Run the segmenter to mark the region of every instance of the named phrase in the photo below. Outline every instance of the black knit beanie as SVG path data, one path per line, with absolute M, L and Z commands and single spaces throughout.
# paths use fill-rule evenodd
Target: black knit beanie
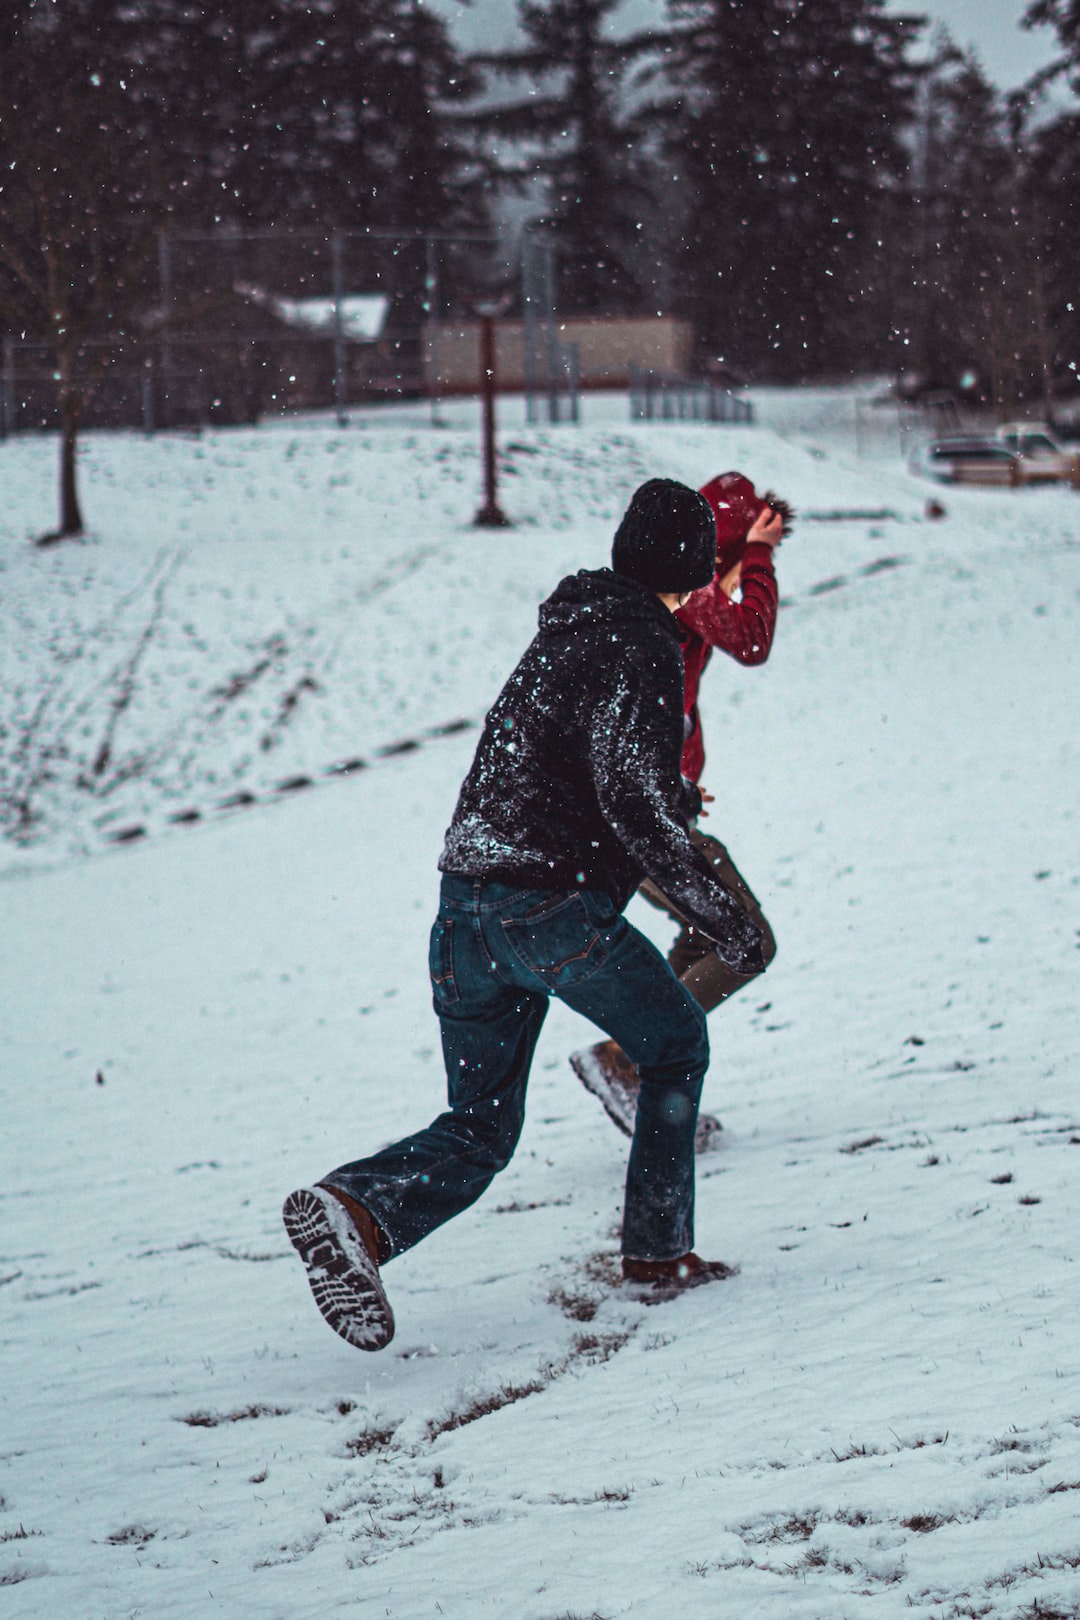
M 651 479 L 637 488 L 615 535 L 612 548 L 612 570 L 658 592 L 682 593 L 696 590 L 711 582 L 715 568 L 716 529 L 709 501 L 688 486 L 670 479 Z

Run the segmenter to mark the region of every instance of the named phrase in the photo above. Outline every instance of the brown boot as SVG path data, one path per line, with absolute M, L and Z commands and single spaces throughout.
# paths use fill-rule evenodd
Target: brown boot
M 587 1090 L 597 1098 L 613 1123 L 627 1136 L 633 1136 L 640 1082 L 637 1070 L 613 1039 L 571 1054 L 569 1063 Z
M 636 1068 L 614 1039 L 571 1054 L 569 1064 L 587 1090 L 597 1098 L 613 1123 L 627 1136 L 633 1136 L 641 1081 Z M 699 1113 L 695 1136 L 695 1153 L 706 1152 L 719 1145 L 718 1139 L 723 1129 L 721 1122 L 711 1114 Z
M 642 1260 L 622 1257 L 622 1273 L 624 1282 L 631 1284 L 647 1304 L 673 1298 L 685 1291 L 711 1282 L 726 1280 L 738 1274 L 739 1267 L 719 1261 L 705 1261 L 692 1251 L 680 1257 L 664 1260 Z
M 328 1183 L 317 1183 L 319 1187 L 329 1193 L 343 1205 L 360 1235 L 374 1264 L 379 1267 L 389 1257 L 389 1246 L 382 1232 L 366 1207 L 340 1189 Z
M 296 1190 L 286 1199 L 282 1214 L 288 1236 L 304 1264 L 315 1303 L 329 1326 L 355 1348 L 374 1351 L 382 1348 L 392 1340 L 395 1327 L 393 1314 L 381 1282 L 378 1266 L 381 1234 L 370 1213 L 354 1200 L 335 1189 L 320 1185 Z

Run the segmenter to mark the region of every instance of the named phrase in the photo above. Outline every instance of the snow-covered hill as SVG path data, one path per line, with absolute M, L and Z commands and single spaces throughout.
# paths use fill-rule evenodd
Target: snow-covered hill
M 185 439 L 93 436 L 84 450 L 90 540 L 42 554 L 25 543 L 51 516 L 52 441 L 0 444 L 0 623 L 3 690 L 0 981 L 5 1170 L 0 1185 L 0 1606 L 6 1615 L 521 1617 L 929 1617 L 1080 1615 L 1080 1355 L 1077 1351 L 1077 683 L 1080 505 L 1071 491 L 947 492 L 945 520 L 924 520 L 926 494 L 894 458 L 857 459 L 849 397 L 763 396 L 760 427 L 629 426 L 613 404 L 592 401 L 584 428 L 535 430 L 504 410 L 506 534 L 472 531 L 480 474 L 469 407 L 445 426 L 299 423 Z M 705 1101 L 725 1122 L 725 1147 L 699 1161 L 698 1247 L 742 1264 L 737 1280 L 656 1308 L 626 1302 L 613 1282 L 625 1146 L 564 1063 L 588 1029 L 558 1006 L 544 1029 L 519 1156 L 479 1206 L 386 1271 L 400 1333 L 380 1357 L 353 1353 L 320 1322 L 278 1220 L 283 1193 L 434 1114 L 443 1082 L 424 969 L 438 850 L 481 715 L 533 630 L 536 605 L 565 570 L 600 564 L 629 491 L 652 473 L 699 481 L 732 465 L 789 496 L 805 516 L 778 559 L 785 605 L 771 662 L 757 671 L 715 661 L 704 689 L 713 818 L 774 922 L 781 951 L 766 981 L 716 1015 Z M 634 901 L 634 919 L 664 943 L 662 919 Z

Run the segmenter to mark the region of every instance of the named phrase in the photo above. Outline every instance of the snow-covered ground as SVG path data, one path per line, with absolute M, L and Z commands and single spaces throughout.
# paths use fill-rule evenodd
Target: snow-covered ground
M 825 392 L 761 395 L 755 428 L 628 424 L 624 402 L 590 401 L 582 428 L 526 428 L 512 403 L 501 415 L 507 533 L 469 527 L 481 494 L 474 407 L 334 424 L 298 422 L 192 437 L 91 436 L 82 457 L 89 540 L 41 553 L 27 543 L 52 520 L 54 441 L 22 438 L 0 445 L 0 1021 L 5 1159 L 0 1189 L 0 1611 L 6 1616 L 327 1616 L 824 1620 L 1080 1615 L 1080 1346 L 1078 1339 L 1077 701 L 1080 503 L 1072 491 L 946 491 L 941 522 L 867 407 Z M 432 1116 L 443 1080 L 424 967 L 439 847 L 483 712 L 532 633 L 536 605 L 566 570 L 601 564 L 628 493 L 653 473 L 699 482 L 733 465 L 790 497 L 805 515 L 778 558 L 785 608 L 764 670 L 714 661 L 703 694 L 713 818 L 774 922 L 781 951 L 766 980 L 716 1014 L 705 1104 L 723 1117 L 725 1146 L 699 1161 L 698 1248 L 742 1264 L 738 1279 L 652 1309 L 624 1300 L 614 1282 L 625 1145 L 565 1065 L 590 1030 L 556 1005 L 541 1040 L 519 1156 L 476 1208 L 387 1269 L 399 1337 L 378 1357 L 354 1353 L 321 1323 L 278 1219 L 284 1193 Z M 664 920 L 635 900 L 634 919 L 664 943 Z

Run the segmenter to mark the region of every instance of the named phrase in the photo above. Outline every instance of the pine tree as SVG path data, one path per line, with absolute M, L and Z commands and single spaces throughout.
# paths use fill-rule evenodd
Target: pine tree
M 1043 306 L 1044 343 L 1042 361 L 1046 382 L 1044 393 L 1049 407 L 1051 392 L 1064 397 L 1075 421 L 1080 399 L 1080 301 L 1076 294 L 1075 266 L 1080 256 L 1080 212 L 1077 208 L 1077 174 L 1080 169 L 1080 107 L 1073 105 L 1052 119 L 1041 118 L 1027 133 L 1030 180 L 1038 198 L 1038 236 L 1041 253 L 1035 285 Z M 1027 87 L 1033 107 L 1043 86 L 1054 80 L 1066 82 L 1075 98 L 1080 101 L 1080 0 L 1035 0 L 1024 15 L 1024 27 L 1052 26 L 1061 44 L 1061 55 Z
M 616 312 L 639 308 L 646 293 L 640 266 L 639 225 L 648 197 L 634 123 L 623 107 L 623 88 L 628 66 L 652 46 L 647 35 L 613 40 L 607 26 L 620 0 L 520 0 L 519 15 L 527 46 L 477 59 L 499 77 L 527 77 L 537 87 L 478 116 L 479 125 L 515 143 L 516 158 L 502 163 L 502 173 L 523 189 L 539 181 L 543 216 L 557 243 L 560 280 L 559 307 L 566 312 Z
M 921 86 L 911 195 L 904 238 L 908 245 L 899 320 L 906 332 L 908 364 L 924 384 L 950 388 L 966 372 L 977 381 L 984 397 L 1002 417 L 1014 416 L 1021 401 L 1050 398 L 1057 320 L 1052 293 L 1057 255 L 1048 227 L 1045 191 L 1027 134 L 971 53 L 960 53 L 943 33 Z
M 415 190 L 406 180 L 417 139 L 427 142 L 423 156 L 442 204 L 426 196 L 427 215 L 459 216 L 472 206 L 467 152 L 446 130 L 446 112 L 468 89 L 468 77 L 442 21 L 415 0 L 230 0 L 227 6 L 196 5 L 186 0 L 55 0 L 50 8 L 57 25 L 98 59 L 135 74 L 144 133 L 162 148 L 188 223 L 357 229 L 415 222 Z M 33 0 L 10 0 L 29 14 L 41 9 Z
M 392 137 L 387 126 L 388 65 L 395 47 L 401 0 L 230 0 L 228 7 L 194 7 L 179 0 L 150 0 L 156 28 L 141 31 L 140 45 L 162 82 L 173 64 L 171 83 L 162 84 L 171 109 L 174 137 L 170 152 L 197 176 L 188 193 L 188 216 L 206 225 L 321 227 L 336 225 L 361 228 L 381 218 Z
M 920 370 L 930 376 L 936 367 L 947 378 L 967 369 L 984 377 L 995 400 L 1015 402 L 1022 349 L 1028 346 L 1023 296 L 1016 284 L 1022 265 L 1015 204 L 1019 194 L 1017 158 L 1008 141 L 1004 107 L 972 56 L 958 54 L 928 80 L 925 93 L 922 220 L 916 234 L 920 249 L 922 304 L 916 323 L 916 357 Z
M 474 230 L 486 224 L 486 197 L 482 173 L 469 137 L 472 127 L 463 110 L 477 88 L 477 76 L 456 51 L 444 21 L 424 5 L 408 0 L 389 51 L 385 98 L 389 173 L 388 208 L 397 224 L 420 231 Z
M 914 77 L 905 55 L 913 19 L 886 16 L 880 0 L 669 0 L 672 23 L 663 56 L 667 95 L 654 102 L 651 113 L 667 125 L 671 185 L 681 204 L 682 224 L 675 263 L 676 293 L 695 324 L 705 353 L 760 373 L 795 376 L 867 362 L 860 311 L 880 266 L 875 262 L 881 199 L 906 166 L 901 134 L 909 116 Z
M 1031 0 L 1021 22 L 1026 29 L 1049 25 L 1056 31 L 1062 47 L 1062 54 L 1053 64 L 1036 76 L 1038 81 L 1047 82 L 1053 78 L 1066 74 L 1073 89 L 1080 95 L 1080 0 Z
M 175 7 L 175 25 L 168 49 L 187 66 L 181 93 L 184 105 L 174 119 L 195 182 L 187 187 L 187 216 L 201 224 L 280 231 L 280 245 L 262 250 L 263 272 L 272 267 L 280 283 L 329 290 L 329 257 L 312 249 L 311 263 L 287 241 L 289 230 L 348 235 L 344 278 L 349 289 L 383 287 L 394 296 L 397 323 L 416 326 L 423 316 L 430 273 L 437 271 L 444 295 L 452 291 L 453 258 L 407 238 L 462 230 L 483 231 L 488 223 L 484 177 L 470 150 L 468 125 L 459 111 L 474 85 L 442 19 L 416 0 L 236 0 L 227 8 L 192 8 L 177 0 L 153 0 L 154 5 Z M 401 244 L 358 240 L 367 233 L 401 233 Z
M 478 84 L 476 72 L 458 55 L 443 21 L 424 5 L 408 0 L 388 57 L 385 79 L 385 164 L 388 177 L 384 191 L 385 218 L 392 228 L 425 235 L 411 250 L 403 244 L 397 251 L 399 262 L 396 311 L 405 324 L 420 324 L 434 290 L 430 278 L 437 277 L 440 307 L 460 296 L 481 245 L 454 247 L 437 239 L 453 232 L 474 235 L 490 231 L 490 178 L 476 151 L 477 140 L 467 108 Z

